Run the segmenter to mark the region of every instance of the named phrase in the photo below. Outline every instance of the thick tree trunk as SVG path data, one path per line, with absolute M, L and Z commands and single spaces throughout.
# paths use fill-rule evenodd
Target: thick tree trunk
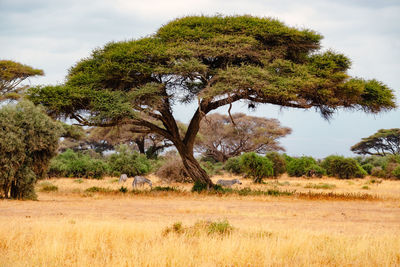
M 206 185 L 208 189 L 212 187 L 214 185 L 212 181 L 204 169 L 200 166 L 199 162 L 195 159 L 193 154 L 193 150 L 188 149 L 188 146 L 186 146 L 181 142 L 174 142 L 175 145 L 181 157 L 182 161 L 187 173 L 191 179 L 195 182 L 199 182 Z
M 138 138 L 134 140 L 134 141 L 138 147 L 140 154 L 145 154 L 145 143 L 144 138 Z

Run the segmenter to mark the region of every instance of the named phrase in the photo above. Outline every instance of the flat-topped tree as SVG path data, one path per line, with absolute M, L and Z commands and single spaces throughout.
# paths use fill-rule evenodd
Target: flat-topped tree
M 20 63 L 9 60 L 0 60 L 0 101 L 11 99 L 19 99 L 24 89 L 26 89 L 26 86 L 21 86 L 22 82 L 31 77 L 44 75 L 43 70 L 33 68 L 27 65 L 24 65 Z
M 400 128 L 395 128 L 391 129 L 381 129 L 374 134 L 368 137 L 364 138 L 358 143 L 351 147 L 351 151 L 358 154 L 384 156 L 392 154 L 393 155 L 400 155 Z
M 192 180 L 212 185 L 212 181 L 194 158 L 193 151 L 194 142 L 202 119 L 211 111 L 240 100 L 248 101 L 249 107 L 254 107 L 259 103 L 266 103 L 289 107 L 308 109 L 314 107 L 327 119 L 337 108 L 360 109 L 369 112 L 375 113 L 395 107 L 393 91 L 384 84 L 375 80 L 368 81 L 350 77 L 346 72 L 350 66 L 350 60 L 343 55 L 332 51 L 319 52 L 321 35 L 311 30 L 289 27 L 276 19 L 245 16 L 192 16 L 174 20 L 160 28 L 154 35 L 136 40 L 109 43 L 103 48 L 94 50 L 91 56 L 82 60 L 70 69 L 65 86 L 38 87 L 31 90 L 30 99 L 47 107 L 49 113 L 55 116 L 63 115 L 75 119 L 82 125 L 107 126 L 128 123 L 136 126 L 135 132 L 154 132 L 172 141 L 176 147 Z M 177 103 L 193 103 L 198 105 L 194 112 L 184 136 L 182 138 L 172 110 Z

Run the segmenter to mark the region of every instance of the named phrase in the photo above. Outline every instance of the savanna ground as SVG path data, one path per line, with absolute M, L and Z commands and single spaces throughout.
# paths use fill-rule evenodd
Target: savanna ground
M 129 189 L 127 193 L 114 192 L 121 187 L 116 178 L 106 178 L 102 180 L 76 179 L 51 179 L 44 182 L 58 186 L 58 192 L 40 192 L 44 181 L 39 181 L 37 188 L 39 201 L 0 201 L 0 266 L 243 266 L 400 266 L 400 181 L 374 179 L 370 177 L 364 179 L 342 180 L 330 178 L 312 179 L 281 177 L 277 180 L 266 180 L 266 184 L 254 185 L 248 180 L 242 179 L 243 184 L 234 187 L 249 187 L 255 190 L 274 190 L 297 192 L 290 196 L 244 196 L 236 194 L 218 195 L 191 193 L 189 184 L 162 184 L 155 176 L 150 176 L 155 185 L 179 187 L 181 192 L 151 192 L 143 194 L 131 194 L 131 178 L 123 185 Z M 228 222 L 234 228 L 226 233 L 211 232 L 207 227 L 198 227 L 199 221 Z M 94 186 L 116 190 L 110 193 L 91 193 L 84 190 Z M 182 227 L 171 228 L 176 222 L 182 222 Z M 222 176 L 215 176 L 214 182 Z M 170 233 L 166 232 L 167 227 L 171 229 Z M 327 195 L 342 197 L 323 197 Z

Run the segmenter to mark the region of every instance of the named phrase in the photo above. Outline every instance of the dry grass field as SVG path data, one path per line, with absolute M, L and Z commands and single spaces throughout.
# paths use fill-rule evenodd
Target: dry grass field
M 273 189 L 297 193 L 289 196 L 244 196 L 236 194 L 218 195 L 201 194 L 189 192 L 191 185 L 176 184 L 170 185 L 162 184 L 155 176 L 151 177 L 156 186 L 172 186 L 182 189 L 178 192 L 150 192 L 146 194 L 119 193 L 114 191 L 122 187 L 114 177 L 101 180 L 73 179 L 52 179 L 39 182 L 37 188 L 39 201 L 0 201 L 0 266 L 301 266 L 400 266 L 400 181 L 383 180 L 370 178 L 350 180 L 341 180 L 329 178 L 312 179 L 281 177 L 277 180 L 267 180 L 265 185 L 253 185 L 246 179 L 237 188 L 250 187 L 255 190 Z M 219 222 L 222 226 L 227 220 L 233 228 L 224 233 L 210 231 L 206 223 L 202 226 L 201 222 Z M 58 192 L 40 192 L 46 182 L 58 186 Z M 92 186 L 111 189 L 115 192 L 106 193 L 86 192 Z M 132 178 L 123 185 L 131 191 Z M 345 197 L 349 194 L 355 196 L 368 195 L 372 198 Z M 182 221 L 182 228 L 175 226 L 175 230 L 170 226 Z M 330 194 L 343 196 L 339 198 L 323 197 Z M 305 193 L 321 197 L 306 198 Z M 167 235 L 166 228 L 172 229 Z M 216 175 L 215 180 L 222 178 Z

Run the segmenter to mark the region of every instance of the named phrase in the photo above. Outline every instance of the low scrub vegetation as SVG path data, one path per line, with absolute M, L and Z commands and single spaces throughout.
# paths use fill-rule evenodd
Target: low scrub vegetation
M 183 234 L 189 236 L 198 236 L 203 234 L 212 235 L 217 235 L 222 236 L 231 234 L 235 228 L 226 220 L 216 221 L 202 221 L 204 220 L 196 222 L 193 226 L 185 226 L 180 222 L 176 222 L 170 227 L 165 228 L 163 232 L 164 236 L 172 233 L 177 234 Z
M 333 155 L 324 159 L 322 163 L 322 167 L 326 169 L 328 175 L 337 177 L 342 179 L 357 178 L 361 178 L 366 177 L 367 173 L 354 158 L 347 158 L 340 156 Z

